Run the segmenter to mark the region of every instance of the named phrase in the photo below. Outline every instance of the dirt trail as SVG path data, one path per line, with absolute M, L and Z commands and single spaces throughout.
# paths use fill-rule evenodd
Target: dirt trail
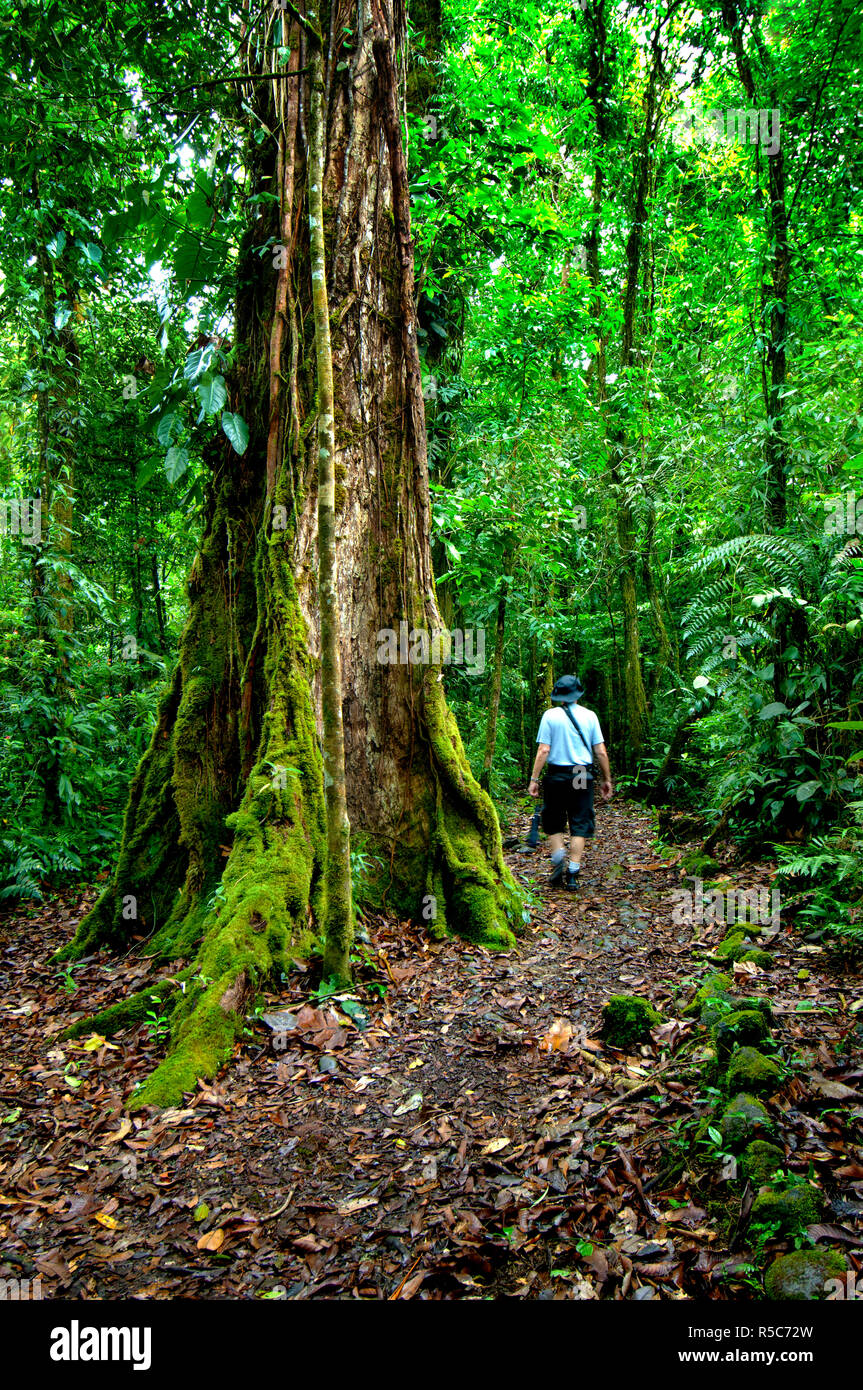
M 308 972 L 297 971 L 267 1007 L 291 1013 L 280 1036 L 258 1021 L 222 1075 L 173 1111 L 124 1116 L 122 1099 L 153 1064 L 153 1045 L 142 1027 L 105 1041 L 57 1042 L 68 1022 L 168 973 L 145 962 L 93 960 L 64 987 L 47 956 L 72 933 L 85 904 L 65 905 L 0 924 L 2 1020 L 7 1043 L 0 1080 L 0 1275 L 40 1276 L 45 1296 L 68 1298 L 275 1297 L 302 1298 L 615 1298 L 749 1297 L 756 1284 L 727 1250 L 735 1232 L 723 1218 L 723 1187 L 706 1194 L 689 1153 L 693 1123 L 706 1113 L 697 1024 L 680 1021 L 698 967 L 692 928 L 672 923 L 672 889 L 680 886 L 680 871 L 655 854 L 651 817 L 619 800 L 601 809 L 578 894 L 546 891 L 546 855 L 511 854 L 509 864 L 539 900 L 518 950 L 499 957 L 456 942 L 433 943 L 418 926 L 372 924 L 358 1019 L 308 1002 Z M 784 1107 L 801 1163 L 848 1160 L 844 1218 L 857 1222 L 863 1154 L 841 1129 L 816 1117 L 825 1102 L 796 1078 Z M 598 1040 L 603 1001 L 619 991 L 644 995 L 670 1020 L 650 1044 L 628 1056 Z M 788 1043 L 827 1070 L 843 1021 L 830 1014 L 787 1020 Z M 800 999 L 791 937 L 788 961 L 751 984 L 762 994 Z M 837 1004 L 842 982 L 819 963 L 805 991 L 821 1006 Z M 673 1062 L 653 1085 L 627 1096 L 669 1057 Z

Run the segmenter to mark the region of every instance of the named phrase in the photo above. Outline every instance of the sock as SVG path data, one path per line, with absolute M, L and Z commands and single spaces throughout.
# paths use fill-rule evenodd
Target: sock
M 565 852 L 562 848 L 551 852 L 551 861 L 553 865 L 557 866 L 565 859 Z
M 568 867 L 571 873 L 578 873 L 580 870 L 580 865 L 574 861 L 570 859 Z

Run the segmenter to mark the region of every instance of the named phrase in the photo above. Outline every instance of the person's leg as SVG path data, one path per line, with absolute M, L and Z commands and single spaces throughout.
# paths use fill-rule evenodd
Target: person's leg
M 561 799 L 560 788 L 556 786 L 553 780 L 547 777 L 544 786 L 543 828 L 547 836 L 552 866 L 552 872 L 549 882 L 555 884 L 563 880 L 566 870 L 566 852 L 564 846 L 567 824 L 565 807 Z
M 579 868 L 584 850 L 585 842 L 585 837 L 581 835 L 575 835 L 570 837 L 569 846 L 569 868 L 572 870 Z
M 593 796 L 593 785 L 592 780 L 586 788 L 577 788 L 573 790 L 569 814 L 569 859 L 565 884 L 566 888 L 575 888 L 578 884 L 580 877 L 581 862 L 587 838 L 594 834 Z

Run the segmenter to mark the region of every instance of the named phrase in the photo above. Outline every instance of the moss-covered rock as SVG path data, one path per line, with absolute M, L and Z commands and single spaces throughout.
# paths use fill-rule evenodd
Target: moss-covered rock
M 732 1056 L 727 1073 L 727 1085 L 730 1093 L 742 1090 L 754 1094 L 771 1094 L 776 1091 L 781 1083 L 782 1069 L 778 1063 L 749 1046 L 744 1046 L 737 1049 Z
M 738 917 L 734 924 L 733 930 L 737 933 L 742 933 L 744 937 L 750 940 L 756 939 L 760 936 L 761 928 L 757 923 L 742 921 Z
M 767 951 L 760 949 L 749 949 L 739 958 L 744 962 L 752 962 L 762 969 L 769 970 L 775 966 L 775 958 L 773 954 Z
M 768 1187 L 758 1194 L 751 1209 L 750 1222 L 764 1225 L 778 1225 L 780 1235 L 792 1234 L 818 1221 L 823 1209 L 823 1201 L 819 1193 L 805 1181 L 777 1191 Z
M 777 1171 L 784 1170 L 785 1158 L 783 1151 L 774 1144 L 763 1140 L 754 1140 L 745 1149 L 741 1162 L 742 1176 L 750 1181 L 756 1190 L 768 1184 Z
M 761 1012 L 765 1020 L 768 1024 L 772 1024 L 774 1016 L 772 1005 L 768 999 L 764 998 L 737 996 L 734 1001 L 739 1009 L 754 1010 Z
M 838 1251 L 818 1249 L 798 1251 L 781 1257 L 770 1267 L 765 1277 L 765 1290 L 768 1298 L 777 1301 L 814 1301 L 825 1298 L 830 1291 L 828 1282 L 832 1279 L 842 1278 L 847 1268 L 845 1260 Z
M 715 959 L 725 961 L 734 961 L 740 959 L 748 948 L 745 937 L 742 931 L 736 931 L 730 933 L 718 944 L 713 953 Z
M 769 1034 L 769 1028 L 761 1010 L 744 1009 L 725 1015 L 711 1029 L 720 1061 L 728 1060 L 736 1047 L 761 1043 Z
M 691 875 L 695 875 L 703 879 L 708 878 L 721 871 L 721 865 L 714 859 L 699 849 L 693 849 L 683 856 L 680 861 L 680 865 Z
M 755 1138 L 759 1130 L 770 1134 L 773 1129 L 772 1121 L 763 1105 L 752 1095 L 743 1093 L 735 1097 L 726 1107 L 723 1113 L 720 1125 L 723 1142 L 728 1148 L 737 1151 L 741 1150 Z
M 662 1017 L 647 1000 L 638 996 L 626 995 L 618 995 L 610 998 L 603 1008 L 602 1037 L 613 1046 L 624 1047 L 649 1039 L 651 1030 L 662 1022 Z
M 685 1016 L 698 1016 L 708 1002 L 718 997 L 724 997 L 731 988 L 733 983 L 731 975 L 717 972 L 711 972 L 704 979 L 690 1002 L 682 1011 Z

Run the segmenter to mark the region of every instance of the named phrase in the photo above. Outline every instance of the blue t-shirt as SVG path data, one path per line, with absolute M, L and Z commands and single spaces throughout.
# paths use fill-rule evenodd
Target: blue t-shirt
M 536 743 L 549 744 L 548 762 L 562 765 L 589 765 L 593 760 L 593 748 L 604 741 L 598 719 L 594 712 L 578 705 L 570 705 L 569 708 L 577 724 L 582 737 L 578 736 L 563 708 L 556 706 L 545 712 L 540 724 Z

